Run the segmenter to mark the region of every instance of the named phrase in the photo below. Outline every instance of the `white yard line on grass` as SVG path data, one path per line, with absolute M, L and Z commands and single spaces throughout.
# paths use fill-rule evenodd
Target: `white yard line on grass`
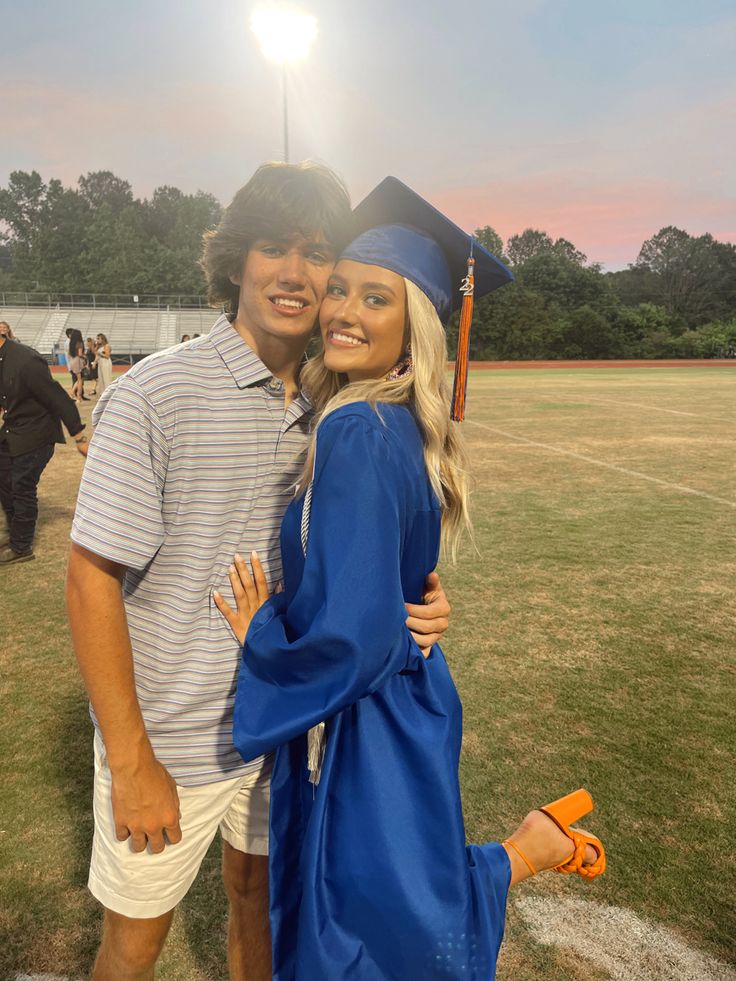
M 585 462 L 600 467 L 614 471 L 636 479 L 644 480 L 678 492 L 696 496 L 736 509 L 736 501 L 725 499 L 694 488 L 671 482 L 637 471 L 602 461 L 587 455 L 527 438 L 472 420 L 465 420 L 470 424 L 508 439 Z
M 75 979 L 71 979 L 67 977 L 54 974 L 50 974 L 46 973 L 42 974 L 24 974 L 20 973 L 15 975 L 13 981 L 75 981 Z
M 678 415 L 705 419 L 733 424 L 735 419 L 729 419 L 722 417 L 715 417 L 710 415 L 680 410 L 675 410 L 649 404 L 639 403 L 635 403 L 625 400 L 616 400 L 584 394 L 579 398 L 571 396 L 559 396 L 561 400 L 580 402 L 597 402 L 622 406 L 627 407 L 632 407 Z
M 671 930 L 643 919 L 628 909 L 572 898 L 553 898 L 526 896 L 515 903 L 532 935 L 540 944 L 572 950 L 579 956 L 607 972 L 612 981 L 736 981 L 736 972 L 725 963 L 691 948 Z
M 721 422 L 733 425 L 735 420 L 733 418 L 719 417 L 701 413 L 690 412 L 683 410 L 675 410 L 650 404 L 632 402 L 625 400 L 614 400 L 582 393 L 576 396 L 560 394 L 555 390 L 545 394 L 538 392 L 534 394 L 538 401 L 548 400 L 568 402 L 578 404 L 602 403 L 628 407 L 640 408 L 653 411 Z M 486 399 L 491 400 L 496 397 L 481 393 L 473 395 L 473 401 Z

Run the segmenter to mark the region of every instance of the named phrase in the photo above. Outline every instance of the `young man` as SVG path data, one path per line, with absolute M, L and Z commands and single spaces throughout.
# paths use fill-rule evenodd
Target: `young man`
M 93 977 L 99 981 L 151 978 L 177 903 L 185 894 L 218 827 L 223 837 L 223 875 L 230 906 L 228 949 L 231 978 L 261 981 L 271 977 L 267 881 L 269 759 L 243 763 L 232 743 L 232 709 L 240 649 L 211 599 L 213 588 L 229 596 L 228 569 L 235 553 L 258 553 L 272 588 L 281 578 L 278 528 L 303 462 L 311 424 L 311 406 L 299 389 L 299 371 L 337 251 L 350 235 L 351 216 L 347 192 L 332 173 L 319 165 L 271 165 L 262 166 L 237 195 L 205 245 L 204 262 L 212 304 L 223 304 L 232 317 L 220 316 L 208 335 L 140 362 L 102 397 L 72 533 L 67 599 L 78 660 L 89 692 L 95 719 L 95 830 L 89 887 L 105 907 L 103 938 Z M 442 591 L 432 582 L 434 604 L 409 609 L 409 627 L 422 633 L 421 646 L 429 646 L 446 627 L 449 610 Z

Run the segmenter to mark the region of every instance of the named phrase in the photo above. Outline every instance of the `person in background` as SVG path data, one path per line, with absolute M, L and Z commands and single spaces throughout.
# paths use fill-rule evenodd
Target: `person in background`
M 190 340 L 191 339 L 189 334 L 182 334 L 180 343 L 183 343 Z
M 86 342 L 85 358 L 88 377 L 88 380 L 92 382 L 94 386 L 90 394 L 94 397 L 97 393 L 98 370 L 96 366 L 96 345 L 93 337 L 87 337 Z
M 33 548 L 38 514 L 37 488 L 42 474 L 53 455 L 56 443 L 65 443 L 60 423 L 65 425 L 82 455 L 87 456 L 87 441 L 77 408 L 58 382 L 53 380 L 45 359 L 33 349 L 10 339 L 0 330 L 0 407 L 3 411 L 0 426 L 0 500 L 6 521 L 6 530 L 0 533 L 0 567 L 31 560 L 35 557 Z
M 96 339 L 96 352 L 94 364 L 98 374 L 97 388 L 100 396 L 104 393 L 105 389 L 112 383 L 112 374 L 111 347 L 105 335 L 99 332 Z
M 0 321 L 0 337 L 10 340 L 15 340 L 15 336 L 10 325 L 5 321 Z
M 68 369 L 70 359 L 77 356 L 79 345 L 84 346 L 81 332 L 76 328 L 66 328 L 65 333 L 65 340 L 64 347 L 66 363 Z M 72 389 L 74 386 L 74 380 L 72 380 Z
M 75 344 L 76 352 L 72 354 L 69 359 L 69 368 L 72 378 L 71 396 L 76 403 L 84 400 L 88 400 L 84 393 L 83 382 L 84 384 L 83 373 L 86 363 L 86 359 L 84 355 L 84 344 L 80 342 Z

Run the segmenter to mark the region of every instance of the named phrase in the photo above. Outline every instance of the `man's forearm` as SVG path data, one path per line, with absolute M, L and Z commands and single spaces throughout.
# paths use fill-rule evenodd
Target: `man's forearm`
M 151 751 L 136 693 L 132 652 L 121 587 L 122 568 L 76 545 L 72 545 L 66 584 L 66 599 L 76 656 L 105 744 L 108 762 L 112 771 L 136 766 L 142 758 L 150 757 Z

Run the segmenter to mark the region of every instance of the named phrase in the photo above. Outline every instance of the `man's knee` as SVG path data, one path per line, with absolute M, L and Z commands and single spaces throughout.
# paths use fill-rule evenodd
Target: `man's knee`
M 97 963 L 125 966 L 126 971 L 133 973 L 146 971 L 154 966 L 164 945 L 173 917 L 173 910 L 158 917 L 142 919 L 130 918 L 106 909 L 104 919 L 102 942 Z
M 226 893 L 231 903 L 249 903 L 262 901 L 268 894 L 268 856 L 253 855 L 240 852 L 227 842 L 223 842 L 223 877 Z

